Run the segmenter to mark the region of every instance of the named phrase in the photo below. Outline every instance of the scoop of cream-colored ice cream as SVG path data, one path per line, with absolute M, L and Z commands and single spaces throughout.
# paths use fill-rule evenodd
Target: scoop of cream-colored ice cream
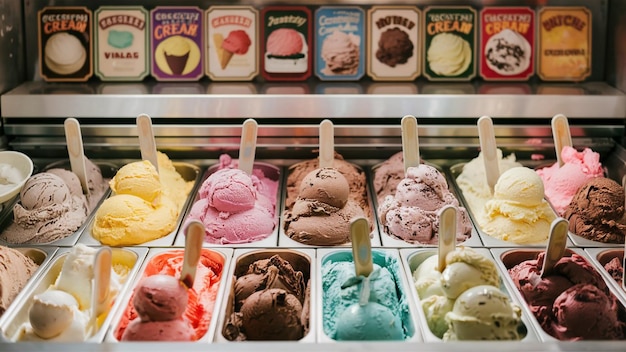
M 518 329 L 521 322 L 521 308 L 511 302 L 508 296 L 495 286 L 481 285 L 466 290 L 458 297 L 451 312 L 447 313 L 445 319 L 450 327 L 444 336 L 444 340 L 520 340 Z
M 544 188 L 542 180 L 538 177 L 534 170 L 524 167 L 516 167 L 501 174 L 494 188 L 494 199 L 507 200 L 512 200 L 530 206 L 539 204 L 543 201 L 544 193 Z
M 59 74 L 71 74 L 79 70 L 83 65 L 87 57 L 85 48 L 77 37 L 67 32 L 59 32 L 52 35 L 47 41 L 44 48 L 45 56 L 45 62 L 50 69 Z
M 494 188 L 494 197 L 485 204 L 485 213 L 477 219 L 482 231 L 495 238 L 520 244 L 542 243 L 548 239 L 551 222 L 557 217 L 547 201 L 543 199 L 544 191 L 543 182 L 534 170 L 524 167 L 515 167 L 501 174 Z
M 435 73 L 442 76 L 456 76 L 462 74 L 468 68 L 472 61 L 472 50 L 468 42 L 456 34 L 446 32 L 438 34 L 433 37 L 427 52 L 427 59 L 431 70 Z
M 34 296 L 32 305 L 29 311 L 29 317 L 32 328 L 36 335 L 42 338 L 47 339 L 54 337 L 58 335 L 70 326 L 74 317 L 74 311 L 78 309 L 78 303 L 72 295 L 66 292 L 58 290 L 48 290 L 40 294 Z
M 443 292 L 448 298 L 455 299 L 463 292 L 472 287 L 482 285 L 486 285 L 499 286 L 500 282 L 497 268 L 495 264 L 491 259 L 465 247 L 462 247 L 449 253 L 446 258 L 447 265 L 442 274 L 441 279 Z

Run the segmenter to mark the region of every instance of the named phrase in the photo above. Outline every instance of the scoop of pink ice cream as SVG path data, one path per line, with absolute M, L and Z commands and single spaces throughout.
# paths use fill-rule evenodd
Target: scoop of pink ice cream
M 280 56 L 287 56 L 296 54 L 301 52 L 304 45 L 302 36 L 294 29 L 286 28 L 281 28 L 273 31 L 268 37 L 266 51 L 270 54 Z
M 564 164 L 560 168 L 558 163 L 537 170 L 537 173 L 541 178 L 544 184 L 545 195 L 557 212 L 562 215 L 579 188 L 592 178 L 603 176 L 603 170 L 599 154 L 586 147 L 581 153 L 572 147 L 566 146 L 561 150 L 561 158 Z
M 124 341 L 192 341 L 194 336 L 194 330 L 187 322 L 180 318 L 169 321 L 157 321 L 143 322 L 138 319 L 136 319 L 130 323 L 124 332 L 122 339 Z
M 222 169 L 210 175 L 202 185 L 199 191 L 200 197 L 208 200 L 208 205 L 216 209 L 221 212 L 238 212 L 253 208 L 257 197 L 256 190 L 253 183 L 253 179 L 243 171 L 238 169 Z
M 187 290 L 180 281 L 172 276 L 166 275 L 153 275 L 143 279 L 136 289 L 133 300 L 133 304 L 142 322 L 152 321 L 156 321 L 160 322 L 180 319 L 187 308 L 188 298 Z M 191 335 L 194 334 L 192 329 Z
M 226 50 L 232 53 L 241 55 L 245 54 L 248 50 L 252 42 L 250 38 L 247 33 L 243 30 L 234 30 L 229 33 L 222 43 L 222 49 Z
M 213 207 L 209 206 L 206 199 L 200 199 L 195 203 L 190 212 L 189 219 L 199 219 L 204 225 L 208 242 L 224 244 L 233 243 L 247 243 L 259 240 L 265 238 L 271 234 L 276 224 L 274 215 L 270 212 L 269 208 L 258 203 L 251 208 L 244 211 L 231 213 L 218 211 Z

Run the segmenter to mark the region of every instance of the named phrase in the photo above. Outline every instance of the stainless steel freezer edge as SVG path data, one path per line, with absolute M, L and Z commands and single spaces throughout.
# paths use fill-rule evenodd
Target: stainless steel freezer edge
M 141 113 L 146 113 L 155 118 L 228 118 L 239 117 L 262 118 L 320 118 L 327 117 L 378 118 L 399 117 L 410 114 L 426 118 L 459 118 L 478 117 L 487 113 L 494 117 L 527 118 L 545 118 L 559 112 L 571 118 L 587 118 L 591 117 L 622 118 L 626 115 L 626 96 L 620 91 L 602 82 L 592 82 L 582 86 L 580 94 L 409 94 L 403 95 L 371 94 L 344 94 L 211 94 L 207 92 L 208 87 L 200 83 L 195 83 L 195 94 L 139 94 L 131 88 L 126 89 L 122 86 L 116 94 L 97 94 L 98 87 L 89 85 L 83 92 L 75 85 L 55 86 L 57 93 L 53 90 L 46 92 L 47 84 L 40 82 L 28 82 L 1 96 L 2 118 L 78 117 L 85 118 L 134 118 Z M 443 93 L 447 86 L 431 85 Z M 354 87 L 362 87 L 356 83 Z

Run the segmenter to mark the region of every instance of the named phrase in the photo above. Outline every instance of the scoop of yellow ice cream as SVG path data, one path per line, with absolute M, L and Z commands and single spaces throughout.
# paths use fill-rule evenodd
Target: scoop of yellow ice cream
M 515 167 L 502 173 L 494 188 L 494 198 L 486 203 L 484 208 L 485 212 L 478 219 L 480 227 L 486 234 L 499 239 L 520 244 L 531 244 L 545 242 L 548 238 L 550 226 L 556 215 L 543 196 L 544 190 L 543 182 L 534 170 L 523 167 Z
M 169 159 L 167 155 L 159 151 L 157 154 L 159 169 L 159 176 L 162 187 L 162 191 L 163 195 L 173 201 L 179 209 L 182 207 L 193 186 L 193 181 L 187 181 L 177 172 L 173 162 Z
M 163 49 L 166 55 L 182 56 L 190 52 L 191 48 L 187 40 L 186 41 L 184 37 L 176 36 L 170 38 L 163 43 Z
M 157 172 L 154 166 L 147 160 L 130 163 L 119 169 L 115 176 L 110 182 L 110 186 L 113 192 L 117 194 L 130 194 L 139 197 L 148 202 L 152 202 L 160 196 L 162 191 L 161 183 Z
M 138 197 L 124 194 L 109 198 L 102 203 L 96 214 L 92 233 L 93 237 L 105 245 L 117 246 L 136 245 L 160 238 L 174 229 L 179 212 L 175 204 L 169 199 L 164 197 L 159 205 L 155 207 L 150 203 Z
M 166 236 L 173 231 L 180 213 L 194 182 L 185 180 L 176 170 L 173 163 L 164 153 L 158 152 L 159 173 L 149 161 L 142 161 L 130 163 L 119 169 L 116 175 L 111 182 L 111 187 L 115 195 L 105 200 L 97 210 L 92 231 L 92 236 L 103 244 L 114 246 L 133 245 L 140 244 Z

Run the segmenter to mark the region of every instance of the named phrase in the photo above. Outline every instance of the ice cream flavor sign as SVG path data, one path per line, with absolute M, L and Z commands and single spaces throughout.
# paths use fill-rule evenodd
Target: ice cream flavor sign
M 203 57 L 202 53 L 203 41 L 202 10 L 196 7 L 165 7 L 157 7 L 151 11 L 152 62 L 151 69 L 152 75 L 158 80 L 198 80 L 203 74 Z
M 216 6 L 208 9 L 206 18 L 207 38 L 206 44 L 207 48 L 207 75 L 213 80 L 251 80 L 258 72 L 257 30 L 258 14 L 256 10 L 250 7 L 226 6 L 222 7 Z
M 425 30 L 424 74 L 429 80 L 437 81 L 448 80 L 470 80 L 476 75 L 476 66 L 474 56 L 476 37 L 476 11 L 470 7 L 429 7 L 424 10 Z
M 261 36 L 261 64 L 263 76 L 268 80 L 302 81 L 310 77 L 312 64 L 311 49 L 312 26 L 310 10 L 306 7 L 287 6 L 285 7 L 267 7 L 262 10 L 261 15 L 263 23 L 261 27 L 263 32 Z
M 367 67 L 368 73 L 374 80 L 407 81 L 413 80 L 420 75 L 420 56 L 419 51 L 421 47 L 420 34 L 420 11 L 413 6 L 375 6 L 368 11 L 368 54 Z
M 91 58 L 92 46 L 92 14 L 89 9 L 81 7 L 51 7 L 42 9 L 38 14 L 39 36 L 39 57 L 41 76 L 48 81 L 87 81 L 92 74 L 92 62 Z
M 534 12 L 531 8 L 521 7 L 486 7 L 481 11 L 480 40 L 479 58 L 480 62 L 480 74 L 486 80 L 527 80 L 534 72 L 535 22 Z
M 364 11 L 357 7 L 347 7 L 343 8 L 331 7 L 321 7 L 315 13 L 315 30 L 316 42 L 315 71 L 317 76 L 323 80 L 358 80 L 363 76 L 365 65 L 365 28 Z
M 141 80 L 149 73 L 148 56 L 148 35 L 147 24 L 148 12 L 140 7 L 101 7 L 95 13 L 95 35 L 96 47 L 95 60 L 96 74 L 103 80 L 122 80 L 126 81 Z

